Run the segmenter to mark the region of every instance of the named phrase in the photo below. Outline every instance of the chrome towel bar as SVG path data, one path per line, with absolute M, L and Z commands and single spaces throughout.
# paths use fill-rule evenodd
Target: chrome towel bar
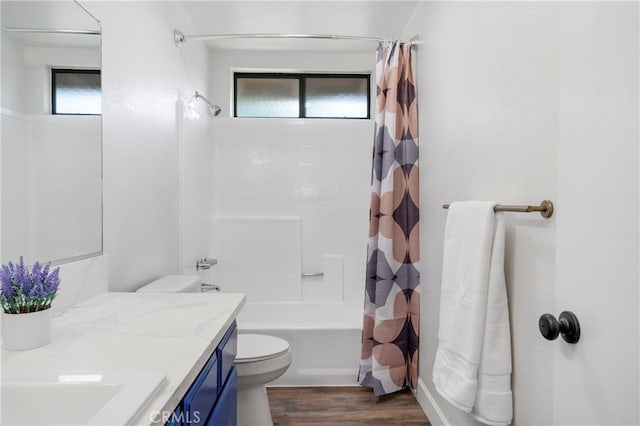
M 313 277 L 322 276 L 325 274 L 322 272 L 319 272 L 315 273 L 301 273 L 301 276 L 304 277 Z
M 549 200 L 544 200 L 538 205 L 497 205 L 493 208 L 495 212 L 523 212 L 527 213 L 532 212 L 539 212 L 545 218 L 550 218 L 554 211 L 554 207 L 553 203 Z M 451 204 L 443 204 L 443 209 L 448 209 Z

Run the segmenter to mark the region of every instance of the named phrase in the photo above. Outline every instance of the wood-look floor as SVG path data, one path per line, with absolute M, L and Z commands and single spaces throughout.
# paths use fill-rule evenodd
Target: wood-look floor
M 428 426 L 430 423 L 412 393 L 408 390 L 380 397 L 375 397 L 370 389 L 362 387 L 267 387 L 273 421 L 275 426 L 304 425 L 375 425 L 398 426 Z

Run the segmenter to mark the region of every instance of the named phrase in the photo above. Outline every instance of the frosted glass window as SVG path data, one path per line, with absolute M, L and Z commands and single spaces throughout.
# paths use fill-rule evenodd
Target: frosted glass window
M 74 70 L 52 69 L 52 114 L 59 114 L 88 115 L 97 115 L 101 114 L 101 78 L 99 70 Z
M 342 118 L 370 118 L 370 76 L 366 74 L 268 73 L 234 73 L 234 117 Z
M 367 118 L 369 110 L 368 99 L 368 95 L 369 83 L 368 78 L 359 77 L 355 78 L 335 77 L 327 77 L 321 78 L 307 77 L 305 80 L 305 87 L 306 101 L 305 105 L 306 117 L 324 117 Z
M 288 78 L 238 78 L 236 81 L 236 117 L 299 117 L 299 80 Z

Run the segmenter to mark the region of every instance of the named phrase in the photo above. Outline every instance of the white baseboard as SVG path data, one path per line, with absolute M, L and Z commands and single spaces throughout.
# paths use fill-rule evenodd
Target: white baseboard
M 416 391 L 416 398 L 418 402 L 433 426 L 451 426 L 451 424 L 446 417 L 432 394 L 428 389 L 423 380 L 419 377 L 418 382 L 418 388 Z

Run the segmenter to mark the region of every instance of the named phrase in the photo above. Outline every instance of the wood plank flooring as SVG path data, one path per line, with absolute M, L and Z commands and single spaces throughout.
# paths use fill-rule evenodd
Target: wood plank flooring
M 419 426 L 426 426 L 430 424 L 411 391 L 407 390 L 380 397 L 375 397 L 370 389 L 362 387 L 267 387 L 274 426 L 305 425 L 330 425 L 334 426 L 351 425 Z

